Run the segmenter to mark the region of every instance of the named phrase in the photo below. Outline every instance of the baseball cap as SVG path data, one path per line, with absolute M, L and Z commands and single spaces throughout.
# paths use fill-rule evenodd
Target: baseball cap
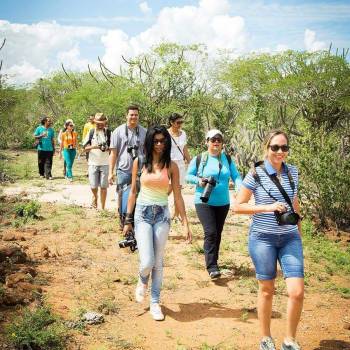
M 207 140 L 217 135 L 220 135 L 223 139 L 223 135 L 221 131 L 217 129 L 212 129 L 208 131 L 206 135 L 206 140 Z

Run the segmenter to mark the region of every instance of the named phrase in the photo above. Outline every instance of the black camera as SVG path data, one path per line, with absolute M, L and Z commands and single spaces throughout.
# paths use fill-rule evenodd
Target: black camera
M 129 247 L 132 253 L 133 252 L 137 249 L 137 242 L 135 238 L 133 230 L 131 230 L 127 232 L 124 239 L 118 242 L 119 246 L 119 248 L 124 248 Z
M 204 181 L 206 184 L 203 191 L 202 195 L 200 197 L 201 201 L 205 203 L 207 203 L 213 189 L 216 185 L 216 181 L 214 177 L 210 176 L 209 178 L 203 178 L 202 181 Z
M 73 149 L 73 145 L 71 143 L 69 146 L 68 144 L 68 149 Z
M 106 142 L 103 143 L 98 145 L 101 151 L 104 152 L 106 151 L 108 147 Z
M 281 213 L 277 211 L 275 211 L 274 214 L 278 225 L 297 225 L 300 219 L 300 217 L 297 213 L 289 211 L 287 212 Z
M 136 145 L 132 146 L 128 146 L 127 148 L 127 152 L 131 154 L 133 160 L 137 157 L 138 153 L 137 150 L 138 152 L 138 146 Z

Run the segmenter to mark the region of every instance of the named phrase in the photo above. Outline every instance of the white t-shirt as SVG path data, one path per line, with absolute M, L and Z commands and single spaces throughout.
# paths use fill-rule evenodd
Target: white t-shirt
M 100 166 L 109 164 L 109 154 L 108 150 L 104 152 L 103 152 L 99 149 L 93 149 L 89 151 L 89 156 L 88 163 L 89 165 Z M 92 139 L 91 141 L 91 145 L 94 146 L 102 144 L 107 142 L 107 135 L 106 135 L 104 130 L 103 129 L 101 130 L 96 128 Z
M 180 135 L 178 136 L 171 135 L 172 139 L 171 156 L 171 160 L 184 160 L 184 156 L 183 153 L 184 147 L 187 143 L 187 137 L 185 131 L 181 130 L 180 133 Z M 180 153 L 179 147 L 181 150 L 181 152 Z M 174 141 L 175 139 L 175 143 Z

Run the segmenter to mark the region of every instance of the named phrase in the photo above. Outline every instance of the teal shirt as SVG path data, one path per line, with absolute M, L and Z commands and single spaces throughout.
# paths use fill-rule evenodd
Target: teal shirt
M 230 204 L 229 189 L 229 181 L 230 177 L 234 181 L 236 192 L 243 182 L 233 159 L 232 160 L 230 165 L 225 155 L 222 153 L 221 158 L 222 167 L 219 176 L 219 161 L 218 157 L 208 155 L 207 163 L 205 164 L 201 161 L 198 167 L 198 175 L 197 177 L 196 157 L 193 158 L 189 165 L 187 173 L 186 180 L 189 183 L 196 184 L 195 197 L 195 204 L 203 203 L 200 199 L 201 194 L 203 193 L 204 187 L 200 187 L 198 183 L 201 177 L 208 178 L 209 176 L 213 176 L 217 182 L 209 198 L 208 205 L 215 206 L 221 206 Z M 202 159 L 203 161 L 203 154 Z
M 53 151 L 53 141 L 55 136 L 54 132 L 55 131 L 51 128 L 46 129 L 43 125 L 39 125 L 41 126 L 38 126 L 34 133 L 35 136 L 39 136 L 40 135 L 44 132 L 48 132 L 46 136 L 39 139 L 39 143 L 37 147 L 38 150 L 43 151 Z

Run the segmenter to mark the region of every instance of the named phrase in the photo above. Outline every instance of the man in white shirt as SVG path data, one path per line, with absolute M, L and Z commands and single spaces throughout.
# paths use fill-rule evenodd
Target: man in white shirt
M 97 209 L 98 201 L 98 188 L 100 187 L 101 208 L 105 210 L 105 205 L 107 193 L 109 168 L 109 150 L 111 134 L 110 130 L 106 126 L 108 119 L 103 113 L 96 113 L 94 120 L 96 127 L 90 130 L 84 144 L 84 149 L 89 152 L 88 163 L 88 168 L 89 180 L 93 196 L 92 206 Z

